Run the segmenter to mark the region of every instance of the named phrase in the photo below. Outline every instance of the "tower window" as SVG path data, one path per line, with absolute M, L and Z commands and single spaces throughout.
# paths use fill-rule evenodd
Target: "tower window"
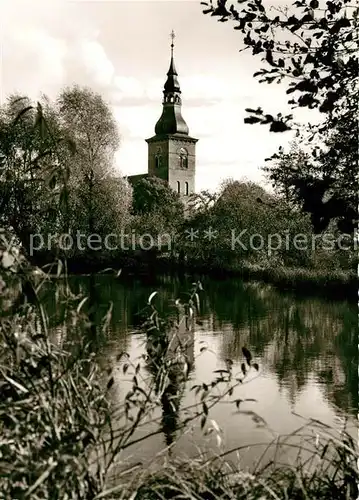
M 184 168 L 184 169 L 188 168 L 188 154 L 186 150 L 187 149 L 181 148 L 179 151 L 179 158 L 180 168 Z
M 180 183 L 181 182 L 177 181 L 177 191 L 179 195 L 181 191 L 180 187 Z
M 189 186 L 188 182 L 185 182 L 185 195 L 188 195 L 189 193 Z
M 158 154 L 155 157 L 155 164 L 156 168 L 160 168 L 162 165 L 162 156 Z

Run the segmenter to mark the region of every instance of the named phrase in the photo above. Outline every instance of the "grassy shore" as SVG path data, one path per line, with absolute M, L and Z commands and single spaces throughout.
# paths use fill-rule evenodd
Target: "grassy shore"
M 127 251 L 123 253 L 103 255 L 96 254 L 77 257 L 68 259 L 68 269 L 70 273 L 79 274 L 86 274 L 92 272 L 99 272 L 106 268 L 121 269 L 131 272 L 172 272 L 188 272 L 222 278 L 227 277 L 237 277 L 247 280 L 259 280 L 273 285 L 280 290 L 292 290 L 302 294 L 328 297 L 341 300 L 357 301 L 357 293 L 359 282 L 356 271 L 297 267 L 288 267 L 268 264 L 262 265 L 245 261 L 239 262 L 232 262 L 219 259 L 208 263 L 201 260 L 181 260 L 176 256 L 168 254 L 161 254 L 154 251 Z M 44 263 L 49 263 L 47 255 L 39 255 L 34 263 L 40 267 Z
M 243 279 L 252 279 L 262 281 L 273 285 L 280 290 L 291 290 L 308 295 L 320 295 L 343 300 L 356 301 L 359 281 L 356 273 L 349 271 L 322 270 L 279 266 L 262 266 L 245 262 L 239 265 L 218 266 L 214 265 L 210 266 L 198 262 L 188 264 L 188 268 L 192 271 L 196 271 L 217 276 L 237 276 Z

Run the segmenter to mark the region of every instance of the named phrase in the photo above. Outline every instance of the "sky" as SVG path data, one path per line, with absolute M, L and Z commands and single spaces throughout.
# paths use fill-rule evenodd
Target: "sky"
M 190 135 L 199 139 L 197 146 L 196 189 L 216 189 L 223 180 L 229 178 L 250 180 L 264 184 L 265 180 L 260 168 L 265 164 L 264 159 L 275 153 L 280 145 L 287 146 L 293 138 L 292 132 L 278 134 L 270 133 L 266 126 L 244 124 L 245 108 L 261 106 L 267 112 L 289 112 L 283 84 L 259 84 L 251 75 L 263 66 L 259 57 L 251 55 L 248 51 L 242 52 L 241 34 L 233 29 L 234 23 L 218 23 L 216 19 L 202 13 L 204 8 L 198 0 L 127 1 L 121 0 L 106 1 L 34 0 L 0 0 L 0 19 L 6 21 L 1 25 L 0 98 L 2 104 L 9 94 L 17 92 L 36 100 L 42 92 L 54 100 L 64 86 L 75 84 L 87 86 L 100 93 L 109 104 L 117 121 L 121 137 L 121 144 L 116 156 L 116 166 L 123 175 L 147 172 L 147 146 L 145 139 L 154 135 L 154 128 L 162 110 L 162 92 L 170 59 L 170 33 L 173 28 L 176 33 L 174 55 L 182 92 L 182 113 L 189 127 Z M 270 5 L 285 5 L 287 0 L 267 0 Z

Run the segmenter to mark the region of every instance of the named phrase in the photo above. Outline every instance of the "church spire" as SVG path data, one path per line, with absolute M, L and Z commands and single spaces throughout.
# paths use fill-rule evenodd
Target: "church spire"
M 177 73 L 174 62 L 174 41 L 175 35 L 173 29 L 170 35 L 171 39 L 171 55 L 170 66 L 167 75 L 167 79 L 164 85 L 163 110 L 162 114 L 155 127 L 155 132 L 157 135 L 176 134 L 181 134 L 188 135 L 189 131 L 188 127 L 181 114 L 181 92 Z
M 175 38 L 175 34 L 173 28 L 170 35 L 172 41 L 171 44 L 171 57 L 173 60 L 173 53 L 174 43 L 173 43 Z
M 173 53 L 174 49 L 174 42 L 175 34 L 173 30 L 172 31 L 170 35 L 171 39 L 171 56 L 170 65 L 169 69 L 167 73 L 167 80 L 164 86 L 164 91 L 167 92 L 176 92 L 181 93 L 180 88 L 180 86 L 178 80 L 178 74 L 175 67 L 174 61 L 174 57 Z

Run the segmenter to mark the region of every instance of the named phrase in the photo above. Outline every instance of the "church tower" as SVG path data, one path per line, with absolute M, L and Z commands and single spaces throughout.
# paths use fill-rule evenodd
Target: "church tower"
M 172 30 L 171 56 L 170 65 L 167 75 L 167 79 L 164 85 L 162 106 L 163 105 L 162 114 L 155 127 L 155 135 L 145 141 L 148 143 L 148 176 L 156 176 L 168 182 L 169 186 L 175 191 L 183 196 L 187 196 L 195 192 L 195 177 L 196 165 L 195 146 L 198 139 L 189 136 L 189 129 L 181 113 L 181 92 L 178 80 L 178 74 L 175 67 L 173 53 L 174 44 L 173 43 L 175 35 Z

